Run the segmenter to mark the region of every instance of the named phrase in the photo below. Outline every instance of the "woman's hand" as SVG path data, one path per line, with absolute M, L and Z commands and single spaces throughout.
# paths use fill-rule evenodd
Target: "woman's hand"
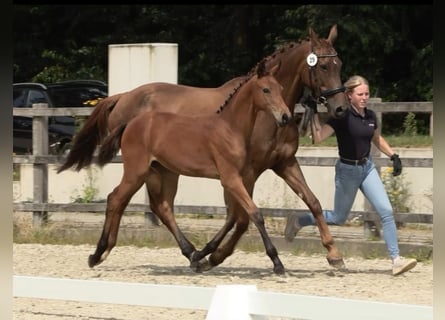
M 401 174 L 402 170 L 402 164 L 398 154 L 396 154 L 394 153 L 390 158 L 393 163 L 393 176 L 397 176 Z

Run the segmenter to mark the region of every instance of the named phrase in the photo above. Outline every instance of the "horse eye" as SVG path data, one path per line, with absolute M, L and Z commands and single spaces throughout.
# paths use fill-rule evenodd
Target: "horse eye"
M 328 68 L 326 64 L 321 64 L 320 67 L 323 71 L 328 71 Z
M 270 93 L 271 92 L 269 88 L 264 88 L 262 89 L 263 93 Z

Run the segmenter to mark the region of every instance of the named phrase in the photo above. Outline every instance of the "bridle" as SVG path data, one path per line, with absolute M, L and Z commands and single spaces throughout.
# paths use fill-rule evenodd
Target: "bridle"
M 314 51 L 311 45 L 311 53 L 308 55 L 306 60 L 309 68 L 309 79 L 312 97 L 314 99 L 320 103 L 326 106 L 327 104 L 327 98 L 340 92 L 344 92 L 346 88 L 342 85 L 336 88 L 324 90 L 318 89 L 319 95 L 317 96 L 314 89 L 313 82 L 318 82 L 317 79 L 316 67 L 320 58 L 329 58 L 338 56 L 337 52 L 328 54 L 317 55 Z
M 299 131 L 303 134 L 306 130 L 309 122 L 313 113 L 313 109 L 308 106 L 312 103 L 313 104 L 320 103 L 327 107 L 328 105 L 327 98 L 338 93 L 345 91 L 345 87 L 342 85 L 336 88 L 329 89 L 325 90 L 321 90 L 321 88 L 318 88 L 319 95 L 316 94 L 313 83 L 317 82 L 317 75 L 315 69 L 317 65 L 320 58 L 330 58 L 338 56 L 337 52 L 329 54 L 317 55 L 314 51 L 312 44 L 311 46 L 311 51 L 306 60 L 309 70 L 309 78 L 311 94 L 302 98 L 301 103 L 305 109 L 310 112 L 305 112 L 302 120 L 299 127 Z

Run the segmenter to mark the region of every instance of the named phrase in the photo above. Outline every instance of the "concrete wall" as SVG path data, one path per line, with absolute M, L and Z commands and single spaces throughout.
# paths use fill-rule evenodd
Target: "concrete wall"
M 86 187 L 92 186 L 98 189 L 97 199 L 106 199 L 107 195 L 119 184 L 122 172 L 122 164 L 108 164 L 102 170 L 95 166 L 88 170 L 74 171 L 66 171 L 56 175 L 54 166 L 49 166 L 48 191 L 49 202 L 60 203 L 70 202 L 75 198 L 81 196 Z M 267 170 L 257 181 L 254 192 L 254 201 L 261 207 L 295 208 L 306 209 L 306 205 L 298 198 L 282 179 L 275 175 L 271 170 Z M 175 204 L 181 205 L 224 206 L 222 187 L 218 180 L 199 178 L 186 177 L 180 176 L 178 192 Z M 432 212 L 433 168 L 404 168 L 404 179 L 411 194 L 409 205 L 411 212 Z M 325 209 L 333 208 L 334 182 L 334 167 L 302 167 L 306 181 Z M 32 165 L 21 165 L 21 183 L 15 185 L 14 201 L 32 201 L 33 188 L 32 183 L 33 178 Z M 332 157 L 337 156 L 337 148 L 299 147 L 298 156 L 309 156 Z M 404 157 L 423 158 L 433 158 L 433 150 L 429 148 L 394 149 L 401 156 L 402 162 Z M 146 203 L 146 198 L 145 186 L 133 196 L 132 203 Z M 358 211 L 363 210 L 365 201 L 360 191 L 352 209 Z M 88 171 L 93 179 L 89 182 Z
M 160 82 L 177 83 L 178 67 L 178 45 L 174 43 L 141 43 L 137 44 L 121 44 L 109 45 L 109 76 L 108 83 L 110 95 L 130 90 L 144 84 L 152 82 Z

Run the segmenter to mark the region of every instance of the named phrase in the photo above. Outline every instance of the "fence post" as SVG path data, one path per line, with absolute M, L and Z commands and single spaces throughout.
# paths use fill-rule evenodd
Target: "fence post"
M 48 155 L 49 146 L 48 145 L 48 116 L 33 116 L 33 134 L 32 138 L 33 144 L 33 156 Z M 48 203 L 48 168 L 46 163 L 33 163 L 33 177 L 34 181 L 33 186 L 33 203 Z M 33 225 L 36 227 L 40 227 L 44 223 L 48 222 L 48 211 L 33 211 Z M 33 109 L 44 109 L 48 108 L 48 104 L 44 103 L 32 104 Z
M 205 320 L 229 320 L 233 319 L 242 320 L 264 320 L 268 318 L 258 315 L 253 315 L 249 314 L 249 298 L 248 296 L 249 292 L 253 292 L 257 291 L 257 287 L 254 285 L 217 285 L 211 301 L 211 303 Z
M 430 123 L 429 134 L 432 138 L 433 136 L 433 112 L 431 112 L 430 117 Z

